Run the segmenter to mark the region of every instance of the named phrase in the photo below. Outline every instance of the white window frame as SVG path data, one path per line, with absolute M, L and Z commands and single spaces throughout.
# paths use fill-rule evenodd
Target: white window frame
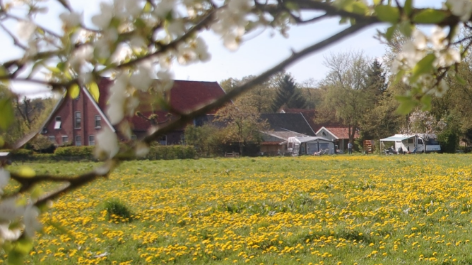
M 101 128 L 101 122 L 102 120 L 100 115 L 95 115 L 95 128 Z M 98 121 L 98 126 L 97 124 Z
M 82 146 L 82 140 L 80 135 L 76 135 L 75 138 L 75 146 Z
M 56 116 L 55 118 L 54 129 L 57 130 L 61 129 L 61 116 Z
M 56 141 L 55 136 L 50 136 L 52 135 L 48 136 L 48 140 L 52 143 L 56 143 Z
M 89 135 L 88 138 L 88 145 L 90 146 L 94 146 L 95 144 L 95 136 L 93 135 Z
M 64 135 L 61 137 L 62 143 L 63 144 L 69 142 L 68 139 L 68 135 Z
M 76 111 L 74 114 L 74 127 L 75 129 L 79 129 L 81 128 L 82 120 L 81 112 L 80 111 Z

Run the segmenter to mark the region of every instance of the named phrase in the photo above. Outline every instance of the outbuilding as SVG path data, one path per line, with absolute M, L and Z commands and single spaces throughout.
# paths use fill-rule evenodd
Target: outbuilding
M 324 154 L 335 154 L 335 149 L 334 142 L 326 138 L 322 137 L 314 137 L 308 136 L 306 137 L 289 137 L 287 141 L 287 151 L 293 155 L 291 156 L 308 155 L 312 155 L 316 152 L 324 151 Z

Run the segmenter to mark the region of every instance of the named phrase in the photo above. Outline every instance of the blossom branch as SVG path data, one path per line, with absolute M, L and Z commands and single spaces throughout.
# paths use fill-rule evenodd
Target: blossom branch
M 12 39 L 15 46 L 17 46 L 22 49 L 26 51 L 27 49 L 27 47 L 21 44 L 21 43 L 16 36 L 12 35 L 14 34 L 10 32 L 3 24 L 2 22 L 0 25 L 0 26 Z
M 294 52 L 290 57 L 248 82 L 232 90 L 223 96 L 213 102 L 206 105 L 190 113 L 181 115 L 178 119 L 172 122 L 168 125 L 159 129 L 150 135 L 146 136 L 143 140 L 147 145 L 159 138 L 159 136 L 169 132 L 184 125 L 191 120 L 225 104 L 234 98 L 247 91 L 258 84 L 262 83 L 272 75 L 282 70 L 295 62 L 311 53 L 318 51 L 348 36 L 353 34 L 366 27 L 369 24 L 358 23 L 320 42 L 306 48 L 299 52 Z

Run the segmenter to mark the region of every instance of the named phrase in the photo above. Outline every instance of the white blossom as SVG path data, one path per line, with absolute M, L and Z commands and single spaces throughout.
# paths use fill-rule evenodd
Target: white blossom
M 96 138 L 97 142 L 96 149 L 95 151 L 98 158 L 101 158 L 103 153 L 107 158 L 111 158 L 113 157 L 117 154 L 119 150 L 118 139 L 116 134 L 109 128 L 105 126 L 97 135 Z
M 156 6 L 154 13 L 159 19 L 164 20 L 168 14 L 174 10 L 174 6 L 176 1 L 172 0 L 161 0 Z
M 153 81 L 151 75 L 151 69 L 144 65 L 140 65 L 135 73 L 130 77 L 129 81 L 132 86 L 142 91 L 147 91 L 151 85 Z
M 65 26 L 70 27 L 72 27 L 79 26 L 81 22 L 81 15 L 75 12 L 70 12 L 72 13 L 66 12 L 59 15 L 59 16 Z
M 433 29 L 431 37 L 431 41 L 434 50 L 441 50 L 445 48 L 447 44 L 446 34 L 444 33 L 443 29 L 437 26 L 436 25 Z
M 415 29 L 413 32 L 412 36 L 416 48 L 422 50 L 426 48 L 427 46 L 428 40 L 426 36 L 420 31 Z
M 150 150 L 149 146 L 145 143 L 144 142 L 140 142 L 136 145 L 135 154 L 138 157 L 142 157 L 146 156 L 149 152 Z
M 82 65 L 86 62 L 90 62 L 93 58 L 93 47 L 89 45 L 82 45 L 73 52 L 70 58 L 69 63 L 71 67 L 77 71 L 79 71 Z
M 3 193 L 3 189 L 8 183 L 10 179 L 10 175 L 9 171 L 8 171 L 4 169 L 0 168 L 0 195 L 4 194 Z
M 451 48 L 449 48 L 442 52 L 436 54 L 437 59 L 436 60 L 436 66 L 441 67 L 445 67 L 450 66 L 461 61 L 461 57 L 460 53 L 457 49 Z
M 166 71 L 160 71 L 157 73 L 157 77 L 159 81 L 159 87 L 161 91 L 166 91 L 172 88 L 173 84 L 173 76 L 170 72 Z
M 24 211 L 24 207 L 22 206 L 17 205 L 16 200 L 18 199 L 13 197 L 13 198 L 4 199 L 0 201 L 0 221 L 9 221 L 14 220 L 19 217 L 23 215 Z
M 9 223 L 5 223 L 7 224 L 0 224 L 0 243 L 3 243 L 1 242 L 2 238 L 4 240 L 13 241 L 18 239 L 21 235 L 21 230 L 18 228 L 16 228 L 12 230 L 9 229 Z
M 450 10 L 454 15 L 459 17 L 463 22 L 468 21 L 472 13 L 472 2 L 469 0 L 447 0 L 446 3 L 450 5 Z
M 99 29 L 103 29 L 108 27 L 113 17 L 113 9 L 112 5 L 101 1 L 100 6 L 100 10 L 99 14 L 95 15 L 91 18 L 93 24 L 95 24 Z
M 435 96 L 440 97 L 441 97 L 446 93 L 449 88 L 449 87 L 445 81 L 443 80 L 441 80 L 439 84 L 436 88 L 434 92 L 435 92 Z
M 24 40 L 26 40 L 30 39 L 36 29 L 36 25 L 30 21 L 20 21 L 19 23 L 18 21 L 18 26 L 17 31 L 18 37 Z
M 23 218 L 23 222 L 25 227 L 25 234 L 29 237 L 33 237 L 35 233 L 35 231 L 37 231 L 41 228 L 41 224 L 38 221 L 39 211 L 36 206 L 28 205 L 25 210 Z
M 111 123 L 114 125 L 118 124 L 124 117 L 124 106 L 127 95 L 127 90 L 126 92 L 128 81 L 126 75 L 122 74 L 115 80 L 113 85 L 109 88 L 110 90 L 109 103 L 108 107 L 106 111 L 108 117 Z

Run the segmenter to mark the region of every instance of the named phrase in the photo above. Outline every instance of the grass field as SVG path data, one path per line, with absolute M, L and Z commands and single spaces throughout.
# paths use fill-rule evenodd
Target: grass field
M 108 180 L 100 180 L 55 202 L 51 210 L 43 215 L 44 226 L 26 262 L 33 264 L 304 264 L 472 264 L 472 212 L 472 176 L 471 167 L 472 155 L 431 155 L 370 156 L 342 156 L 218 159 L 125 162 Z M 93 169 L 94 163 L 27 164 L 38 172 L 73 174 Z M 115 212 L 124 216 L 111 215 L 106 206 L 114 203 L 128 207 Z M 126 208 L 131 212 L 130 218 L 126 218 Z

